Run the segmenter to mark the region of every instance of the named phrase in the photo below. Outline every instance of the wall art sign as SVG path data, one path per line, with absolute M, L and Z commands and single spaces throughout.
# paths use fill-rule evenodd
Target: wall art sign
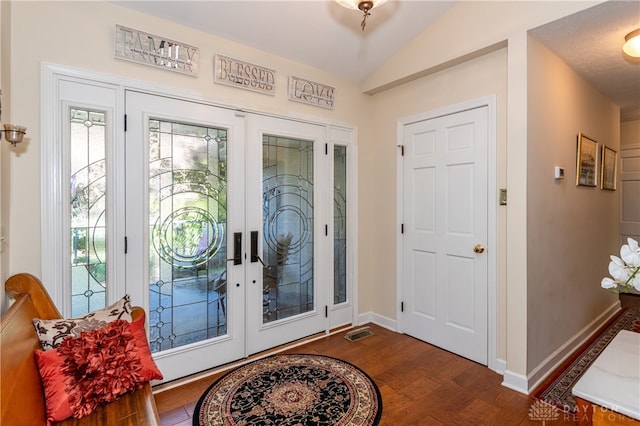
M 182 73 L 193 75 L 197 75 L 198 71 L 199 53 L 199 48 L 184 43 L 140 31 L 119 25 L 116 25 L 115 50 L 115 57 L 121 59 Z
M 246 62 L 220 55 L 215 55 L 214 80 L 217 83 L 271 95 L 275 95 L 275 76 L 276 72 L 274 70 Z
M 601 189 L 614 191 L 616 190 L 617 170 L 617 151 L 610 148 L 605 145 L 602 145 L 601 152 Z
M 292 101 L 304 103 L 324 108 L 333 109 L 335 100 L 335 88 L 330 86 L 293 76 L 289 76 L 288 99 Z
M 594 140 L 581 133 L 579 133 L 578 137 L 576 165 L 576 185 L 581 186 L 589 186 L 594 187 L 597 185 L 598 157 L 598 143 Z

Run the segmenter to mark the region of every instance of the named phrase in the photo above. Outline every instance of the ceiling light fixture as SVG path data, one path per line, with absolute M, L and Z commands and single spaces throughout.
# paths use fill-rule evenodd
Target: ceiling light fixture
M 628 55 L 632 57 L 636 57 L 636 58 L 640 57 L 640 27 L 625 36 L 625 42 L 623 46 L 623 51 Z
M 371 15 L 370 11 L 374 8 L 379 6 L 388 0 L 336 0 L 338 4 L 344 7 L 356 10 L 361 10 L 363 13 L 363 19 L 361 23 L 361 27 L 364 32 L 366 24 L 367 17 Z

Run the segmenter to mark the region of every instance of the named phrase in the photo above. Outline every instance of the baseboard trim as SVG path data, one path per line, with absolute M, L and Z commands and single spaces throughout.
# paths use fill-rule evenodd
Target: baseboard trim
M 503 377 L 503 381 L 502 385 L 508 388 L 524 394 L 529 395 L 551 374 L 565 361 L 572 355 L 574 350 L 584 344 L 590 339 L 610 320 L 621 310 L 620 301 L 616 301 L 600 315 L 576 334 L 539 364 L 526 376 L 505 369 Z
M 572 355 L 575 350 L 584 344 L 590 339 L 610 320 L 620 311 L 621 305 L 619 301 L 616 301 L 599 316 L 581 330 L 563 345 L 551 354 L 537 366 L 528 374 L 528 393 L 532 392 L 552 373 L 568 358 Z
M 503 386 L 526 395 L 528 395 L 528 389 L 527 385 L 528 381 L 526 376 L 507 370 L 505 370 L 503 377 L 502 387 Z
M 392 331 L 397 332 L 397 321 L 393 319 L 377 314 L 370 311 L 365 313 L 358 315 L 358 325 L 369 323 L 373 323 L 382 327 L 388 329 Z

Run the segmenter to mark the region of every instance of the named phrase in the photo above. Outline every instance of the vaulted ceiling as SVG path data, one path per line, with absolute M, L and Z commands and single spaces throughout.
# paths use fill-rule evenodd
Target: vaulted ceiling
M 333 73 L 356 82 L 361 82 L 398 50 L 419 34 L 452 6 L 455 1 L 391 1 L 371 11 L 364 32 L 360 26 L 362 12 L 344 8 L 333 1 L 300 0 L 296 1 L 162 1 L 147 0 L 143 1 L 116 0 L 117 4 L 206 32 Z M 621 108 L 621 121 L 640 119 L 640 60 L 633 63 L 623 56 L 621 49 L 625 34 L 640 26 L 640 2 L 636 0 L 607 1 L 586 10 L 532 30 L 532 34 L 557 54 L 584 78 Z

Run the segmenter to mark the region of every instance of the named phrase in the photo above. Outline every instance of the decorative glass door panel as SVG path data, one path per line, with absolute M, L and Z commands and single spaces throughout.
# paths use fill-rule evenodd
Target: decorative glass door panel
M 127 92 L 126 173 L 126 234 L 127 238 L 126 281 L 134 304 L 141 304 L 148 312 L 150 342 L 155 360 L 168 381 L 230 362 L 328 329 L 329 303 L 332 291 L 333 239 L 328 232 L 334 213 L 330 169 L 334 156 L 328 154 L 323 126 L 234 111 L 197 103 L 136 92 Z M 345 224 L 337 226 L 342 236 Z M 345 251 L 341 242 L 340 255 Z
M 106 116 L 105 112 L 81 108 L 71 108 L 69 120 L 70 148 L 70 222 L 71 278 L 72 287 L 71 296 L 71 316 L 78 317 L 106 306 L 106 202 L 107 190 L 105 169 L 106 159 L 106 133 L 105 128 Z
M 257 155 L 246 155 L 246 201 L 247 205 L 246 228 L 252 234 L 261 234 L 255 256 L 251 256 L 247 269 L 249 286 L 247 292 L 247 353 L 251 354 L 325 330 L 327 302 L 329 286 L 319 287 L 318 283 L 329 283 L 329 268 L 319 268 L 318 265 L 328 265 L 328 240 L 323 237 L 330 212 L 324 207 L 318 208 L 318 200 L 328 200 L 328 179 L 317 180 L 319 167 L 327 167 L 323 126 L 252 114 L 247 116 L 246 153 L 262 153 L 261 157 Z
M 140 304 L 148 311 L 149 341 L 154 357 L 164 376 L 166 382 L 245 357 L 245 264 L 227 261 L 233 257 L 234 247 L 232 235 L 244 233 L 244 120 L 232 111 L 202 104 L 135 92 L 127 92 L 127 131 L 126 136 L 127 200 L 127 281 L 132 297 L 132 303 Z
M 60 141 L 51 141 L 42 171 L 48 183 L 43 200 L 43 245 L 51 255 L 43 260 L 43 273 L 52 282 L 68 283 L 52 290 L 67 316 L 78 316 L 112 303 L 128 292 L 132 304 L 143 307 L 154 358 L 167 382 L 191 375 L 352 321 L 351 284 L 346 272 L 353 261 L 346 253 L 346 149 L 353 137 L 350 129 L 279 118 L 213 106 L 202 99 L 193 101 L 149 93 L 125 85 L 47 70 L 45 85 L 54 95 L 49 102 L 47 120 L 60 125 Z
M 226 309 L 227 274 L 226 255 L 226 221 L 227 217 L 226 158 L 227 130 L 223 129 L 152 119 L 149 122 L 149 234 L 151 238 L 149 258 L 150 297 L 149 308 L 150 343 L 153 353 L 227 334 Z
M 314 310 L 314 272 L 313 268 L 314 250 L 314 191 L 313 142 L 286 138 L 270 135 L 263 135 L 263 250 L 265 267 L 263 267 L 263 322 L 267 323 Z
M 334 258 L 333 301 L 335 305 L 347 302 L 347 146 L 334 146 L 334 189 L 333 193 L 334 203 L 334 215 L 333 219 L 334 235 Z

